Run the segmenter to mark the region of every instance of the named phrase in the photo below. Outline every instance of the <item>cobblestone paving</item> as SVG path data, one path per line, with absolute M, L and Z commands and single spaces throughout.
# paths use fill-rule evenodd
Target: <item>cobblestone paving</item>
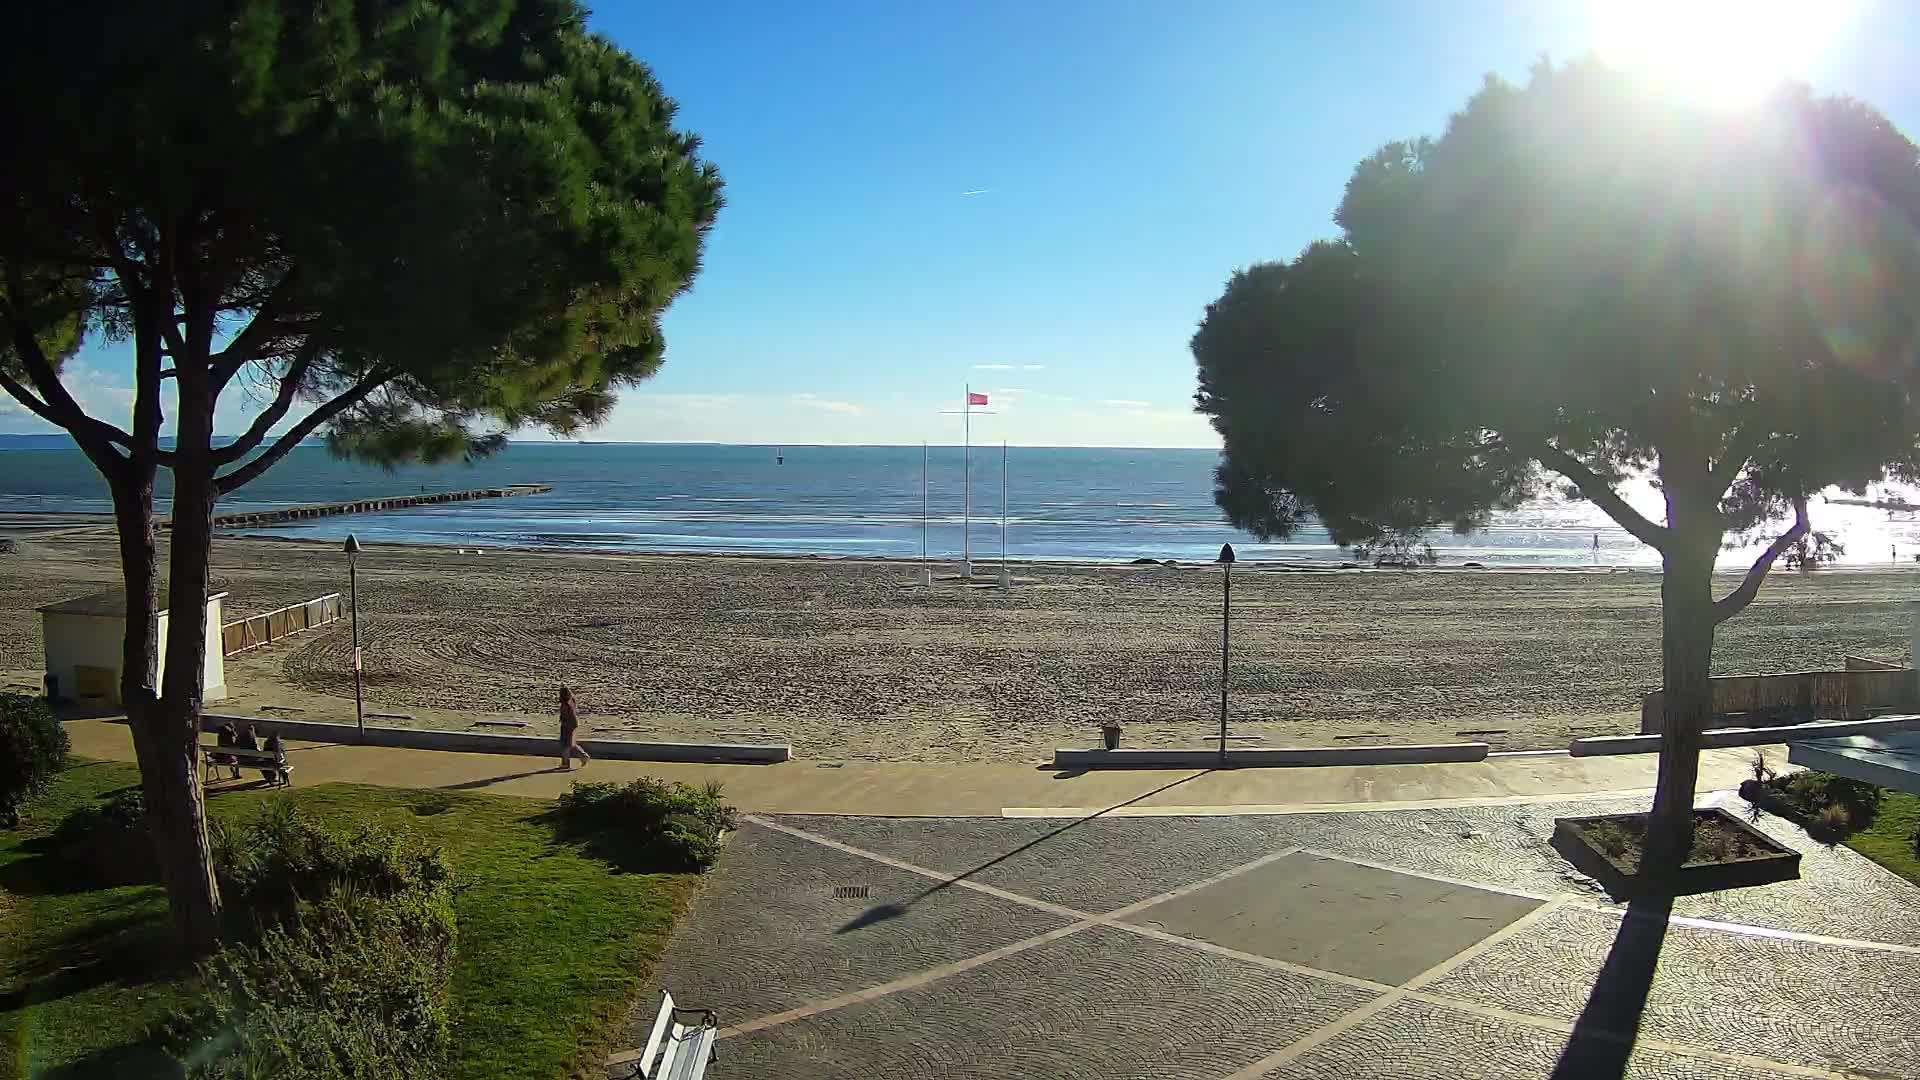
M 1554 818 L 1645 809 L 1645 798 L 1526 805 L 1276 816 L 1150 818 L 1102 817 L 1089 820 L 915 819 L 796 817 L 783 820 L 851 845 L 954 874 L 983 866 L 974 879 L 1057 903 L 1091 911 L 1127 904 L 1291 844 L 1369 862 L 1545 896 L 1564 895 L 1605 903 L 1608 897 L 1549 846 Z M 1920 946 L 1920 895 L 1913 886 L 1847 848 L 1821 846 L 1788 822 L 1765 815 L 1758 824 L 1771 835 L 1803 853 L 1801 880 L 1680 898 L 1673 914 L 1819 934 Z M 1729 810 L 1743 814 L 1748 804 L 1730 797 Z
M 821 1080 L 915 1077 L 962 1077 L 999 1080 L 1020 1076 L 1066 1080 L 1177 1078 L 1211 1080 L 1257 1060 L 1375 996 L 1362 991 L 1155 942 L 1118 930 L 1094 928 L 930 986 L 723 1042 L 716 1077 Z
M 1776 1061 L 1831 1068 L 1846 1065 L 1901 1077 L 1920 1074 L 1920 955 L 1871 951 L 1673 926 L 1666 931 L 1640 1031 L 1656 1037 L 1732 1053 L 1759 1053 Z M 1529 1013 L 1570 1020 L 1579 1015 L 1622 924 L 1620 919 L 1592 911 L 1563 908 L 1475 958 L 1429 988 L 1436 993 L 1502 1007 L 1523 1001 Z
M 1560 1061 L 1574 1023 L 1605 998 L 1592 992 L 1605 961 L 1624 957 L 1621 915 L 1546 844 L 1554 817 L 1640 807 L 1642 800 L 1590 800 L 1560 804 L 1276 816 L 1040 820 L 781 817 L 748 824 L 737 834 L 669 946 L 657 976 L 682 1004 L 717 1009 L 724 1029 L 712 1078 L 997 1077 L 1395 1080 L 1588 1076 Z M 1605 1080 L 1875 1076 L 1920 1078 L 1920 891 L 1845 849 L 1821 848 L 1780 821 L 1761 825 L 1805 853 L 1803 880 L 1678 900 L 1673 912 L 1788 934 L 1667 925 L 1630 1060 L 1604 1071 Z M 1308 913 L 1376 951 L 1361 965 L 1312 947 Z M 626 1046 L 643 1042 L 657 996 L 635 1010 Z M 1447 932 L 1422 940 L 1424 920 L 1439 918 Z M 867 886 L 866 897 L 833 897 L 845 885 Z M 1846 940 L 1829 943 L 1793 939 L 1793 932 Z M 1546 907 L 1501 889 L 1553 899 Z
M 1266 1080 L 1531 1080 L 1555 1075 L 1569 1038 L 1562 1033 L 1458 1011 L 1419 1001 L 1403 1001 L 1266 1075 Z M 1639 1046 L 1633 1050 L 1624 1074 L 1577 1054 L 1561 1075 L 1626 1080 L 1784 1080 L 1789 1074 L 1760 1067 L 1686 1056 Z
M 736 833 L 663 958 L 662 969 L 671 973 L 669 988 L 676 998 L 691 1005 L 720 1008 L 729 1022 L 781 1010 L 959 960 L 1068 924 L 1071 920 L 962 889 L 943 889 L 916 901 L 934 882 L 764 829 L 749 828 Z M 863 899 L 834 899 L 835 887 L 868 884 L 871 896 Z M 850 923 L 890 911 L 888 904 L 901 905 L 901 913 L 849 930 Z

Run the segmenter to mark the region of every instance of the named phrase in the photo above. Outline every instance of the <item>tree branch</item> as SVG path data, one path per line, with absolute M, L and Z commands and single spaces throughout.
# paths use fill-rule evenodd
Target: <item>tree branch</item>
M 317 408 L 282 435 L 266 451 L 236 470 L 215 478 L 216 490 L 221 495 L 225 495 L 258 477 L 322 425 L 361 401 L 394 376 L 390 371 L 377 369 L 348 390 Z
M 285 417 L 298 393 L 299 387 L 312 364 L 315 354 L 311 351 L 303 351 L 294 361 L 282 377 L 274 400 L 267 409 L 258 415 L 245 433 L 231 445 L 213 451 L 212 458 L 216 468 L 237 462 L 257 448 L 273 426 Z
M 298 272 L 296 268 L 287 272 L 260 305 L 246 327 L 222 350 L 212 357 L 212 386 L 216 394 L 249 362 L 257 358 L 260 348 L 281 328 L 279 308 L 285 304 Z
M 1795 522 L 1787 531 L 1774 540 L 1756 560 L 1739 586 L 1731 593 L 1714 603 L 1716 624 L 1726 621 L 1745 609 L 1753 600 L 1777 558 L 1809 531 L 1809 525 L 1805 498 L 1797 498 L 1795 502 Z
M 6 320 L 11 329 L 14 349 L 29 380 L 38 392 L 38 403 L 47 411 L 35 410 L 44 419 L 70 432 L 98 463 L 96 453 L 116 456 L 110 446 L 116 443 L 132 452 L 134 439 L 127 432 L 88 415 L 66 389 L 26 322 L 15 315 L 25 292 L 24 279 L 15 267 L 8 267 L 7 278 L 9 305 Z M 32 395 L 21 401 L 33 409 Z
M 1544 466 L 1564 476 L 1573 483 L 1586 498 L 1596 504 L 1623 528 L 1642 542 L 1664 552 L 1671 530 L 1652 522 L 1628 504 L 1603 477 L 1570 454 L 1543 440 L 1518 445 L 1518 449 L 1530 454 Z

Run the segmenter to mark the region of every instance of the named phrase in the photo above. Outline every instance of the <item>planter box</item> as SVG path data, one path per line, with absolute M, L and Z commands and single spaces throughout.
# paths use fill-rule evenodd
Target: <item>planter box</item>
M 1644 824 L 1645 814 L 1605 815 L 1556 819 L 1552 844 L 1572 865 L 1596 880 L 1617 900 L 1690 894 L 1766 884 L 1799 877 L 1800 853 L 1784 846 L 1725 810 L 1719 808 L 1694 811 L 1696 829 L 1708 822 L 1741 835 L 1763 853 L 1720 862 L 1687 862 L 1674 874 L 1642 877 L 1635 866 L 1623 864 L 1590 843 L 1581 829 L 1588 824 L 1611 821 L 1632 827 Z

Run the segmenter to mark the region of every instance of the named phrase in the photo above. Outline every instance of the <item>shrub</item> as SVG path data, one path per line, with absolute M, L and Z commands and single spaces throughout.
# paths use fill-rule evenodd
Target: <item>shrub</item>
M 1613 858 L 1619 858 L 1631 849 L 1638 846 L 1639 837 L 1618 822 L 1612 821 L 1589 822 L 1582 827 L 1587 839 L 1592 846 Z
M 225 945 L 201 967 L 208 997 L 202 1010 L 174 1025 L 191 1075 L 219 1080 L 438 1076 L 448 1045 L 448 983 L 456 938 L 451 872 L 441 853 L 406 837 L 371 828 L 339 834 L 303 821 L 286 802 L 275 800 L 249 825 L 215 827 L 215 862 L 231 912 L 250 912 L 252 938 Z
M 1880 787 L 1847 777 L 1816 771 L 1805 771 L 1771 781 L 1768 787 L 1791 804 L 1803 815 L 1829 830 L 1840 831 L 1849 828 L 1864 828 L 1871 823 L 1878 811 L 1883 793 Z
M 1834 832 L 1842 832 L 1848 829 L 1852 820 L 1851 813 L 1846 805 L 1839 803 L 1830 803 L 1822 807 L 1814 820 L 1819 828 Z
M 70 744 L 67 733 L 43 700 L 25 695 L 0 695 L 0 825 L 10 828 L 17 826 L 21 805 L 44 792 L 53 774 L 63 768 Z
M 564 834 L 585 839 L 597 853 L 626 869 L 647 872 L 685 872 L 705 869 L 717 861 L 721 833 L 737 825 L 735 811 L 723 801 L 721 785 L 696 786 L 642 778 L 620 785 L 604 782 L 578 783 L 561 796 L 556 813 Z
M 323 829 L 301 818 L 286 799 L 269 799 L 254 822 L 237 827 L 215 820 L 210 829 L 216 873 L 230 910 L 264 924 L 280 923 L 295 914 L 300 900 L 315 900 L 343 887 L 379 900 L 416 892 L 451 888 L 452 872 L 441 851 L 422 845 L 411 836 L 368 827 L 345 833 Z
M 53 846 L 59 857 L 88 884 L 99 888 L 159 881 L 158 863 L 147 822 L 147 811 L 142 793 L 137 788 L 116 792 L 106 804 L 74 810 L 61 824 L 53 836 Z
M 450 888 L 412 889 L 391 897 L 373 897 L 343 884 L 316 901 L 302 902 L 293 921 L 264 929 L 257 941 L 222 947 L 200 970 L 209 991 L 205 1007 L 193 1026 L 203 1032 L 200 1053 L 189 1055 L 190 1075 L 223 1080 L 265 1080 L 269 1078 L 434 1077 L 440 1073 L 449 1042 L 448 987 L 456 936 Z

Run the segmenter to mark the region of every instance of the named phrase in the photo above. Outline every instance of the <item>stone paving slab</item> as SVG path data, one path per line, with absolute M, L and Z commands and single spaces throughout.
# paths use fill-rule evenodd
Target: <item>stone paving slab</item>
M 1569 1038 L 1566 1034 L 1411 1000 L 1398 1003 L 1365 1022 L 1326 1041 L 1290 1063 L 1267 1073 L 1265 1080 L 1545 1080 L 1768 1080 L 1785 1080 L 1792 1074 L 1641 1047 L 1633 1048 L 1624 1073 L 1595 1055 L 1577 1055 L 1556 1073 Z
M 1671 1041 L 1813 1067 L 1869 1069 L 1894 1077 L 1920 1076 L 1920 955 L 1880 952 L 1671 926 L 1659 940 L 1658 965 L 1640 1022 L 1640 1032 Z M 1439 994 L 1571 1021 L 1586 1007 L 1598 974 L 1623 932 L 1623 920 L 1600 912 L 1563 907 L 1476 957 L 1426 989 Z
M 1125 920 L 1240 951 L 1396 986 L 1443 961 L 1540 906 L 1541 901 L 1449 884 L 1298 852 L 1141 912 Z
M 723 1080 L 875 1080 L 879 1078 L 1044 1078 L 1058 1080 L 1216 1080 L 1371 999 L 1372 993 L 1151 941 L 1120 930 L 1097 926 L 934 984 L 722 1041 L 712 1075 Z
M 1069 919 L 959 888 L 927 892 L 936 882 L 751 825 L 734 835 L 663 954 L 657 977 L 682 1005 L 719 1009 L 723 1023 L 733 1024 L 982 953 L 1069 924 Z M 628 1045 L 643 1044 L 661 985 L 644 997 Z M 835 886 L 863 884 L 871 888 L 868 898 L 835 899 Z

